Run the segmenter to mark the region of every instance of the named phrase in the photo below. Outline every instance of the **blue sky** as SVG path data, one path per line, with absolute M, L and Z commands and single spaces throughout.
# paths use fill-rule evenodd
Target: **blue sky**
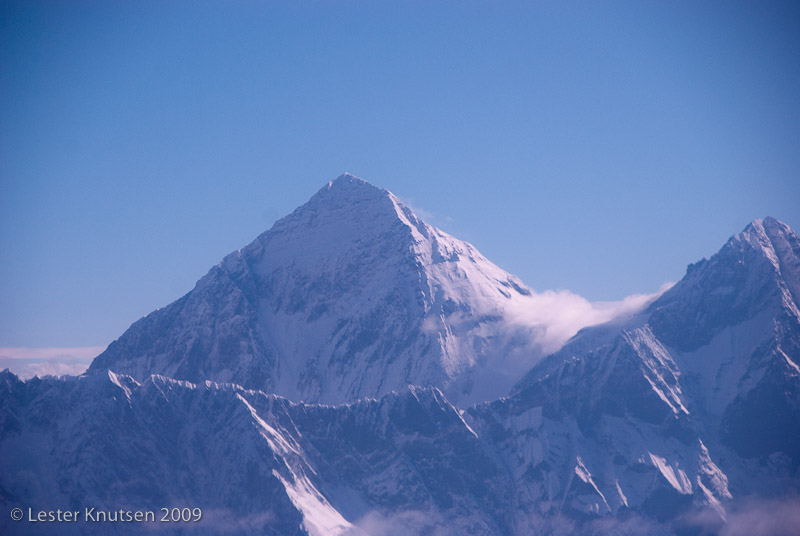
M 246 244 L 345 170 L 397 193 L 432 223 L 478 247 L 488 257 L 536 289 L 569 289 L 595 301 L 658 290 L 662 282 L 681 278 L 688 263 L 710 255 L 754 218 L 770 215 L 800 229 L 800 8 L 792 2 L 221 2 L 4 2 L 0 11 L 0 347 L 90 347 L 106 345 L 139 317 L 183 295 L 223 255 Z

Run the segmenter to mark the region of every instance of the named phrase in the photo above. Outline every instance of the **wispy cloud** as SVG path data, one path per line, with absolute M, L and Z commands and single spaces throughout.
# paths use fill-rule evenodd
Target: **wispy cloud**
M 454 219 L 449 216 L 436 213 L 420 207 L 414 204 L 413 200 L 406 198 L 402 198 L 398 197 L 401 203 L 410 209 L 414 214 L 425 222 L 436 227 L 440 227 L 449 225 L 453 223 Z
M 104 346 L 84 347 L 0 347 L 0 369 L 8 368 L 12 372 L 23 378 L 52 375 L 56 376 L 67 375 L 77 375 L 82 373 L 87 369 L 93 358 L 105 350 Z
M 481 527 L 483 514 L 465 517 L 451 512 L 443 513 L 436 510 L 419 511 L 410 510 L 391 513 L 370 511 L 356 522 L 357 529 L 371 536 L 409 536 L 423 534 L 434 536 L 453 536 L 470 533 L 474 533 L 476 527 Z M 631 514 L 624 519 L 609 517 L 585 520 L 574 520 L 559 516 L 547 518 L 532 513 L 526 516 L 517 518 L 519 532 L 534 534 L 547 534 L 553 536 L 591 535 L 612 534 L 622 536 L 638 536 L 642 534 L 665 534 L 664 527 L 651 520 Z M 345 536 L 361 536 L 361 532 L 354 530 Z M 483 524 L 481 534 L 490 528 Z
M 356 527 L 346 536 L 354 536 L 364 534 L 372 536 L 410 536 L 420 534 L 429 534 L 433 536 L 449 536 L 462 533 L 463 528 L 452 526 L 448 527 L 437 512 L 427 512 L 411 510 L 389 513 L 384 513 L 374 510 L 364 515 L 355 523 Z
M 549 290 L 533 294 L 525 300 L 519 300 L 508 310 L 512 319 L 522 324 L 543 328 L 542 334 L 538 341 L 545 353 L 553 352 L 559 348 L 582 328 L 605 323 L 623 317 L 632 315 L 642 310 L 675 284 L 667 281 L 656 292 L 649 294 L 635 294 L 616 301 L 592 302 L 579 295 L 567 290 Z
M 38 359 L 42 360 L 55 359 L 90 359 L 96 356 L 100 353 L 105 350 L 106 346 L 90 346 L 86 347 L 0 347 L 0 357 L 11 359 Z
M 785 497 L 775 498 L 743 497 L 726 506 L 727 512 L 727 519 L 723 520 L 711 510 L 694 511 L 685 516 L 680 522 L 695 533 L 710 534 L 717 534 L 721 536 L 748 536 L 752 535 L 767 536 L 782 536 L 792 534 L 797 534 L 800 526 L 800 496 L 795 493 Z
M 275 515 L 270 512 L 255 512 L 243 514 L 229 509 L 203 509 L 202 520 L 196 523 L 188 523 L 180 530 L 193 533 L 233 534 L 264 532 L 276 524 Z

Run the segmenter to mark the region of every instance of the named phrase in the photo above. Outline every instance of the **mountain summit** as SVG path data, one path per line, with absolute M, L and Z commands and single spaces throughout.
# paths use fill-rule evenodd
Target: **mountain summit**
M 692 350 L 706 344 L 723 329 L 755 316 L 760 312 L 770 310 L 775 314 L 779 311 L 800 320 L 798 305 L 800 301 L 800 238 L 786 225 L 772 218 L 754 220 L 740 233 L 731 237 L 718 253 L 689 266 L 685 277 L 651 306 L 653 327 L 673 345 L 685 351 Z
M 225 257 L 187 295 L 139 320 L 91 364 L 90 371 L 110 369 L 143 380 L 153 373 L 191 381 L 211 380 L 235 383 L 303 401 L 338 403 L 379 396 L 410 384 L 440 386 L 451 400 L 463 402 L 487 400 L 502 396 L 541 355 L 536 339 L 542 328 L 519 322 L 514 312 L 524 307 L 531 294 L 524 284 L 486 259 L 475 248 L 423 222 L 393 194 L 346 173 L 326 185 L 308 201 L 246 247 Z

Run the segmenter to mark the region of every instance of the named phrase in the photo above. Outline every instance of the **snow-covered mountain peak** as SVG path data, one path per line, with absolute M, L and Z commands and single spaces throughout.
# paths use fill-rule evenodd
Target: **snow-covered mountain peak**
M 772 285 L 779 293 L 782 306 L 800 320 L 798 308 L 800 301 L 800 238 L 788 225 L 771 217 L 757 219 L 752 222 L 740 233 L 731 238 L 717 256 L 749 267 L 753 278 L 759 278 L 763 283 Z
M 390 193 L 386 190 L 373 185 L 367 181 L 349 173 L 344 173 L 330 182 L 329 182 L 314 195 L 309 202 L 310 204 L 339 203 L 357 203 L 370 200 L 376 201 L 387 196 Z
M 386 239 L 388 234 L 394 235 L 392 239 L 401 241 L 404 247 L 412 248 L 423 264 L 431 264 L 458 253 L 454 251 L 477 253 L 473 246 L 459 241 L 422 221 L 414 212 L 389 190 L 377 187 L 366 181 L 349 173 L 344 173 L 319 190 L 308 202 L 280 221 L 262 237 L 290 233 L 295 234 L 311 231 L 324 234 L 326 243 L 340 247 L 342 241 L 353 239 L 363 244 L 366 239 Z M 339 229 L 335 236 L 330 236 L 330 231 L 320 231 L 325 225 Z M 323 248 L 320 252 L 327 256 L 330 252 Z
M 771 240 L 795 234 L 793 230 L 786 224 L 770 216 L 763 218 L 758 218 L 749 223 L 742 232 L 734 237 L 750 237 L 750 235 L 754 235 Z
M 327 184 L 322 188 L 304 204 L 287 216 L 279 220 L 272 228 L 259 237 L 260 242 L 275 242 L 281 235 L 287 235 L 290 240 L 313 239 L 317 242 L 339 242 L 345 239 L 365 238 L 372 234 L 380 233 L 397 224 L 396 212 L 394 206 L 392 194 L 350 174 L 345 173 Z M 327 255 L 327 247 L 322 250 Z
M 757 219 L 752 222 L 740 233 L 731 238 L 729 245 L 746 244 L 763 253 L 778 270 L 780 270 L 780 259 L 777 251 L 785 249 L 788 245 L 790 249 L 793 242 L 796 246 L 799 239 L 789 226 L 771 217 L 763 219 Z
M 519 320 L 533 294 L 515 277 L 493 264 L 473 247 L 425 223 L 392 193 L 346 173 L 322 188 L 311 199 L 244 248 L 229 255 L 198 282 L 194 290 L 176 302 L 141 319 L 92 364 L 90 371 L 108 368 L 142 379 L 154 373 L 196 382 L 208 379 L 271 391 L 297 401 L 342 402 L 385 394 L 409 384 L 440 387 L 452 401 L 486 400 L 502 395 L 542 354 L 536 338 L 545 328 Z
M 800 239 L 788 226 L 772 218 L 754 220 L 741 232 L 731 237 L 721 249 L 709 259 L 704 259 L 689 266 L 685 277 L 650 306 L 655 316 L 651 320 L 658 324 L 665 320 L 665 315 L 671 316 L 670 325 L 684 325 L 691 333 L 708 332 L 700 339 L 705 340 L 721 326 L 740 321 L 766 309 L 784 309 L 799 317 L 796 305 L 800 296 Z M 681 339 L 687 341 L 686 332 Z
M 780 269 L 781 256 L 786 253 L 797 256 L 800 239 L 796 233 L 787 225 L 772 217 L 754 220 L 739 233 L 731 237 L 720 253 L 730 249 L 741 255 L 745 250 L 752 250 L 765 256 L 776 268 Z
M 330 182 L 324 187 L 319 192 L 325 191 L 336 190 L 342 192 L 349 190 L 352 191 L 371 189 L 380 191 L 383 190 L 373 185 L 367 181 L 349 172 L 345 172 Z

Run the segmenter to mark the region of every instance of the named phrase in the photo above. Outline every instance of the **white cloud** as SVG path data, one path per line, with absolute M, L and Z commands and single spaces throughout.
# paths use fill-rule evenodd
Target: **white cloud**
M 438 214 L 415 205 L 412 199 L 406 198 L 402 198 L 395 196 L 401 203 L 407 207 L 421 220 L 430 225 L 441 228 L 442 226 L 446 226 L 453 223 L 454 219 L 447 215 Z
M 657 292 L 649 294 L 635 294 L 616 301 L 592 302 L 568 290 L 549 290 L 539 293 L 534 293 L 525 300 L 516 300 L 514 304 L 508 311 L 512 320 L 524 325 L 535 326 L 543 330 L 543 334 L 539 340 L 544 354 L 554 352 L 559 348 L 582 328 L 600 324 L 635 314 L 643 309 L 675 284 L 671 282 L 663 284 Z
M 0 358 L 17 359 L 90 359 L 96 356 L 100 353 L 105 350 L 106 346 L 90 346 L 88 347 L 0 347 Z
M 800 496 L 790 491 L 789 496 L 768 498 L 753 496 L 741 497 L 726 505 L 726 519 L 721 519 L 717 512 L 711 509 L 691 511 L 677 522 L 687 533 L 716 534 L 720 536 L 783 536 L 797 533 L 800 526 Z
M 66 375 L 77 375 L 82 373 L 87 369 L 93 358 L 106 349 L 102 346 L 84 347 L 0 347 L 0 369 L 8 368 L 12 372 L 23 378 L 51 375 L 57 376 Z
M 373 536 L 409 536 L 421 534 L 428 534 L 432 536 L 449 536 L 465 533 L 463 527 L 453 526 L 458 520 L 454 520 L 448 525 L 436 511 L 421 511 L 409 510 L 386 514 L 376 511 L 371 511 L 366 514 L 355 523 L 356 527 L 345 536 L 359 536 L 364 533 Z

